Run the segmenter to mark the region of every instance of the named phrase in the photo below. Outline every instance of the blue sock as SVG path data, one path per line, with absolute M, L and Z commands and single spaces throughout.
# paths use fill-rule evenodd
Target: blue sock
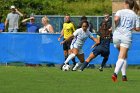
M 88 62 L 84 62 L 80 69 L 81 70 L 83 71 L 87 66 L 89 63 Z

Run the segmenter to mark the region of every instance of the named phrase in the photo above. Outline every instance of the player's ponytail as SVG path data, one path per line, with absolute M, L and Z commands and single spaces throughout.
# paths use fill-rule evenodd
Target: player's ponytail
M 136 1 L 134 0 L 134 10 L 137 14 L 140 10 L 140 8 Z
M 125 0 L 125 3 L 128 4 L 130 9 L 133 9 L 134 8 L 135 13 L 138 13 L 140 9 L 139 5 L 137 4 L 136 0 Z

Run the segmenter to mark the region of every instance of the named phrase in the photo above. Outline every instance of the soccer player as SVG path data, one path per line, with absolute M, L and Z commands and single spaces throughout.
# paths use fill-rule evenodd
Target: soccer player
M 99 55 L 103 56 L 104 57 L 100 68 L 99 67 L 99 71 L 103 71 L 103 68 L 106 63 L 108 60 L 108 59 L 110 52 L 110 44 L 112 33 L 112 23 L 113 22 L 109 21 L 109 14 L 105 14 L 105 17 L 100 26 L 100 28 L 97 34 L 98 34 L 97 36 L 99 44 L 96 46 L 95 47 L 92 52 L 81 67 L 80 70 L 81 71 L 83 71 L 87 66 L 91 60 L 95 58 Z M 94 45 L 93 46 L 94 48 Z
M 66 13 L 65 20 L 65 21 L 63 25 L 63 29 L 62 29 L 60 37 L 59 36 L 58 41 L 60 41 L 60 40 L 64 35 L 64 39 L 62 40 L 65 40 L 71 36 L 75 30 L 74 24 L 73 23 L 70 19 L 70 16 L 67 14 Z M 68 56 L 71 52 L 70 46 L 72 39 L 70 40 L 69 41 L 64 43 L 63 46 L 64 53 L 65 59 L 66 60 Z M 75 59 L 76 58 L 72 59 L 73 63 L 74 66 L 76 63 Z M 62 66 L 65 64 L 63 63 L 60 67 L 61 71 L 62 70 Z
M 95 40 L 95 47 L 98 43 L 98 40 L 92 36 L 92 33 L 87 29 L 89 25 L 87 21 L 83 21 L 82 24 L 82 28 L 77 29 L 73 34 L 74 35 L 72 35 L 67 39 L 61 42 L 61 44 L 63 44 L 68 41 L 72 39 L 73 38 L 72 42 L 70 47 L 71 47 L 72 52 L 65 61 L 66 62 L 64 62 L 66 66 L 68 62 L 76 56 L 77 56 L 80 61 L 81 62 L 78 62 L 72 70 L 74 71 L 80 66 L 81 66 L 84 61 L 84 53 L 82 49 L 83 46 L 85 42 L 88 37 L 92 39 L 94 42 Z
M 115 68 L 113 76 L 112 74 L 112 79 L 115 83 L 117 80 L 117 76 L 120 70 L 121 70 L 122 74 L 122 81 L 127 81 L 126 73 L 127 61 L 127 55 L 129 48 L 131 44 L 132 38 L 132 31 L 135 30 L 140 30 L 140 20 L 139 20 L 137 15 L 136 14 L 140 9 L 136 1 L 134 0 L 125 0 L 124 5 L 124 9 L 120 10 L 117 11 L 114 18 L 116 28 L 113 34 L 113 42 L 115 47 L 119 50 L 119 54 L 118 59 L 116 63 L 116 67 Z M 133 10 L 134 8 L 134 12 Z

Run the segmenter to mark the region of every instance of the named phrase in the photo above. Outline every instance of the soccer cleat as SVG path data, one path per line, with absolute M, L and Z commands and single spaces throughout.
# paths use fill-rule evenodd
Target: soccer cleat
M 60 68 L 62 71 L 62 68 L 64 64 L 61 64 Z
M 82 72 L 84 70 L 78 70 L 78 72 Z
M 127 81 L 127 77 L 126 76 L 122 76 L 122 81 Z
M 103 71 L 103 68 L 101 67 L 100 66 L 99 71 Z
M 71 69 L 73 72 L 73 68 L 76 66 L 74 64 Z
M 73 69 L 72 69 L 71 71 L 77 71 Z
M 112 77 L 113 82 L 117 82 L 117 75 L 115 74 L 113 74 Z

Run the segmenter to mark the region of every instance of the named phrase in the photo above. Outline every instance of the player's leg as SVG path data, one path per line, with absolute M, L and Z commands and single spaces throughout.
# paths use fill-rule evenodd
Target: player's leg
M 82 71 L 85 69 L 90 62 L 90 61 L 96 57 L 94 53 L 92 52 L 83 64 L 80 69 Z
M 124 76 L 126 77 L 126 62 L 125 64 L 126 61 L 125 60 L 127 56 L 128 50 L 131 44 L 131 37 L 129 37 L 121 35 L 121 43 L 119 48 L 117 49 L 121 50 L 119 52 L 118 61 L 116 62 L 116 66 L 114 71 L 114 75 L 112 75 L 117 77 L 118 72 L 119 74 L 120 69 L 124 70 L 123 71 Z M 118 80 L 116 79 L 112 77 L 113 81 L 114 81 Z
M 82 71 L 86 68 L 90 61 L 98 56 L 101 52 L 101 46 L 96 46 L 90 54 L 89 56 L 81 67 L 80 70 Z
M 126 72 L 127 64 L 127 60 L 125 58 L 124 63 L 125 64 L 123 64 L 121 69 L 122 75 L 122 81 L 127 81 Z
M 116 47 L 120 52 L 120 42 L 121 44 L 120 39 L 121 38 L 119 33 L 117 32 L 119 31 L 114 31 L 113 35 L 113 39 L 114 47 Z M 115 72 L 115 70 L 112 76 L 112 79 L 115 83 L 117 80 L 117 74 Z M 120 62 L 118 61 L 122 61 L 118 59 L 116 63 L 116 65 Z M 116 67 L 115 68 L 116 70 Z
M 80 67 L 81 67 L 81 66 L 84 62 L 85 61 L 84 57 L 84 53 L 80 54 L 78 54 L 77 57 L 80 61 L 81 62 L 78 62 L 72 70 L 75 71 Z
M 65 61 L 64 63 L 66 64 L 71 60 L 78 54 L 79 50 L 77 48 L 73 48 L 72 51 L 72 52 Z
M 64 54 L 65 60 L 67 59 L 68 55 L 68 54 L 67 50 L 64 50 Z M 63 62 L 60 67 L 61 71 L 64 64 Z
M 72 52 L 70 48 L 72 40 L 70 40 L 67 45 L 68 47 L 68 53 L 71 54 Z M 73 64 L 73 68 L 76 64 L 75 58 L 72 59 Z
M 68 50 L 67 43 L 66 41 L 63 45 L 63 49 L 65 61 L 67 59 L 68 55 Z M 63 62 L 60 67 L 61 71 L 64 64 Z
M 103 71 L 103 67 L 104 67 L 108 60 L 108 56 L 105 56 L 103 59 L 103 60 L 99 69 L 99 71 Z
M 109 57 L 110 51 L 108 47 L 108 49 L 103 47 L 102 48 L 101 56 L 103 56 L 104 57 L 102 61 L 101 65 L 99 69 L 99 71 L 103 71 L 103 68 L 107 62 Z
M 127 81 L 126 73 L 127 63 L 127 54 L 125 60 L 124 58 L 124 63 L 121 69 L 122 75 L 122 81 Z
M 122 81 L 127 81 L 126 73 L 127 63 L 127 54 L 129 53 L 127 53 L 131 44 L 132 38 L 128 36 L 124 38 L 123 38 L 121 46 L 126 48 L 125 58 L 124 59 L 124 63 L 121 68 L 122 74 Z
M 75 56 L 72 60 L 73 63 L 73 67 L 72 68 L 76 65 Z M 69 54 L 69 56 L 72 52 L 72 50 L 71 49 L 68 50 Z
M 128 49 L 129 48 L 121 47 L 120 46 L 120 51 L 118 59 L 116 63 L 116 66 L 114 71 L 114 75 L 116 78 L 118 74 L 124 63 L 124 60 L 126 56 Z M 113 80 L 116 81 L 116 79 Z

